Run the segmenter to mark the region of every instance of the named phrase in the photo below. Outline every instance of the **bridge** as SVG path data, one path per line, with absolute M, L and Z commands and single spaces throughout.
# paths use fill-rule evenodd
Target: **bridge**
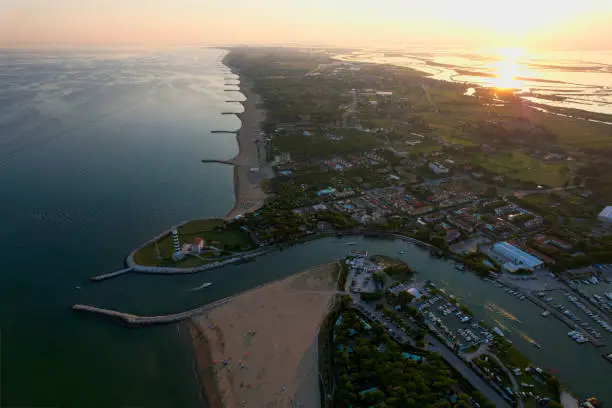
M 165 315 L 151 316 L 140 316 L 113 310 L 112 310 L 79 304 L 72 305 L 73 310 L 93 313 L 119 319 L 130 325 L 137 326 L 172 323 L 187 319 L 193 316 L 198 315 L 227 303 L 232 299 L 228 297 L 213 302 L 197 308 L 178 313 Z

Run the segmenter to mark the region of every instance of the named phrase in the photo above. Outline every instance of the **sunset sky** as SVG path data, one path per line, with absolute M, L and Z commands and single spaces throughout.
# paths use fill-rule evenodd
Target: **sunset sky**
M 430 45 L 553 47 L 603 49 L 612 49 L 612 0 L 434 0 L 420 1 L 398 0 L 130 0 L 0 0 L 0 46 L 141 44 L 145 45 L 261 43 L 271 44 L 292 43 L 357 46 L 399 46 L 409 44 Z

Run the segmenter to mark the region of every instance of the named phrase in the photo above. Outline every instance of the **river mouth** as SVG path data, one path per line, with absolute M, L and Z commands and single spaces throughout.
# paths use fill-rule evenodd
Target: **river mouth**
M 177 277 L 169 276 L 128 275 L 97 285 L 91 285 L 84 289 L 84 296 L 100 306 L 133 313 L 138 312 L 145 315 L 174 313 L 194 308 L 221 298 L 243 292 L 255 287 L 346 256 L 352 250 L 366 250 L 370 255 L 378 254 L 401 259 L 416 271 L 416 280 L 432 280 L 437 286 L 455 296 L 473 312 L 475 320 L 482 320 L 492 327 L 498 326 L 520 351 L 543 369 L 550 369 L 573 393 L 585 397 L 594 395 L 605 401 L 612 401 L 612 395 L 606 380 L 609 364 L 600 355 L 606 350 L 588 345 L 578 345 L 567 336 L 568 327 L 551 316 L 543 318 L 542 310 L 527 300 L 521 300 L 490 282 L 484 280 L 469 272 L 456 271 L 454 262 L 433 257 L 429 250 L 403 241 L 368 237 L 351 236 L 347 238 L 328 237 L 297 245 L 258 257 L 255 262 L 211 270 L 200 274 Z M 117 288 L 125 293 L 138 293 L 138 302 L 108 302 L 105 294 Z M 202 280 L 213 283 L 211 287 L 198 291 L 186 291 L 202 284 Z M 606 334 L 605 343 L 612 344 L 612 337 Z M 580 370 L 586 365 L 590 366 L 588 371 Z M 167 299 L 163 304 L 158 303 L 160 298 Z

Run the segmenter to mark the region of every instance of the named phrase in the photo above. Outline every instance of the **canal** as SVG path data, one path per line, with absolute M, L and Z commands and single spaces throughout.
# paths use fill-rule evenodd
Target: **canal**
M 568 327 L 551 316 L 543 317 L 539 308 L 527 300 L 520 300 L 494 285 L 472 274 L 457 271 L 452 261 L 430 257 L 429 251 L 399 240 L 395 241 L 363 237 L 321 239 L 296 246 L 258 258 L 255 262 L 213 270 L 194 275 L 178 276 L 163 276 L 130 274 L 105 282 L 88 285 L 75 295 L 75 303 L 81 303 L 144 315 L 174 313 L 198 306 L 298 272 L 310 267 L 344 257 L 353 248 L 366 250 L 371 254 L 381 254 L 402 259 L 417 271 L 417 280 L 429 279 L 455 296 L 472 310 L 475 318 L 502 329 L 517 348 L 543 369 L 549 369 L 574 393 L 581 397 L 596 396 L 604 401 L 612 402 L 612 365 L 602 358 L 602 354 L 610 352 L 612 340 L 607 333 L 603 339 L 607 346 L 603 348 L 596 348 L 588 344 L 578 345 L 567 336 Z M 212 286 L 195 291 L 205 282 L 212 282 Z M 533 340 L 541 345 L 541 349 L 532 346 Z M 348 241 L 356 242 L 356 246 L 347 246 Z M 142 331 L 154 331 L 158 328 L 147 328 Z

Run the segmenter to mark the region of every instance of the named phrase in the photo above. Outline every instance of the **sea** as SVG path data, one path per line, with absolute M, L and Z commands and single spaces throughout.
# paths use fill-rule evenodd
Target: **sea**
M 243 95 L 236 90 L 237 76 L 221 63 L 226 51 L 207 48 L 155 50 L 123 48 L 87 50 L 0 50 L 0 325 L 0 405 L 6 407 L 203 407 L 190 339 L 183 327 L 178 324 L 137 328 L 125 327 L 98 316 L 75 313 L 70 306 L 79 303 L 144 315 L 166 314 L 186 310 L 346 255 L 349 248 L 344 240 L 333 238 L 312 242 L 258 258 L 255 262 L 185 276 L 157 276 L 129 274 L 95 284 L 88 278 L 122 268 L 125 255 L 142 242 L 171 225 L 190 218 L 224 216 L 234 204 L 233 169 L 226 165 L 202 163 L 201 159 L 229 159 L 238 152 L 234 135 L 214 133 L 210 130 L 235 130 L 241 126 L 238 117 L 222 113 L 241 111 Z M 545 369 L 550 369 L 579 396 L 595 395 L 612 403 L 609 384 L 611 366 L 600 355 L 611 351 L 612 337 L 604 349 L 576 345 L 566 336 L 567 328 L 552 318 L 542 318 L 535 307 L 494 289 L 471 273 L 458 273 L 450 262 L 429 257 L 428 252 L 404 243 L 356 238 L 358 247 L 376 253 L 401 257 L 418 270 L 421 278 L 433 280 L 467 302 L 477 318 L 493 324 L 502 323 L 517 347 Z M 539 351 L 527 339 L 537 341 L 543 347 Z
M 132 331 L 72 313 L 71 304 L 82 303 L 146 313 L 163 312 L 181 307 L 168 301 L 164 279 L 153 290 L 155 279 L 137 279 L 134 287 L 125 284 L 129 278 L 110 285 L 90 286 L 88 277 L 122 268 L 125 255 L 140 243 L 177 222 L 191 218 L 224 216 L 234 204 L 233 171 L 231 166 L 201 163 L 201 159 L 229 159 L 239 151 L 233 134 L 211 134 L 211 129 L 236 130 L 241 126 L 239 118 L 222 112 L 241 112 L 242 105 L 233 101 L 245 99 L 235 85 L 239 79 L 221 63 L 226 51 L 207 48 L 157 51 L 124 48 L 87 50 L 0 50 L 0 248 L 2 263 L 0 267 L 1 406 L 97 407 L 130 406 L 188 407 L 197 405 L 189 348 L 177 342 L 176 326 Z

